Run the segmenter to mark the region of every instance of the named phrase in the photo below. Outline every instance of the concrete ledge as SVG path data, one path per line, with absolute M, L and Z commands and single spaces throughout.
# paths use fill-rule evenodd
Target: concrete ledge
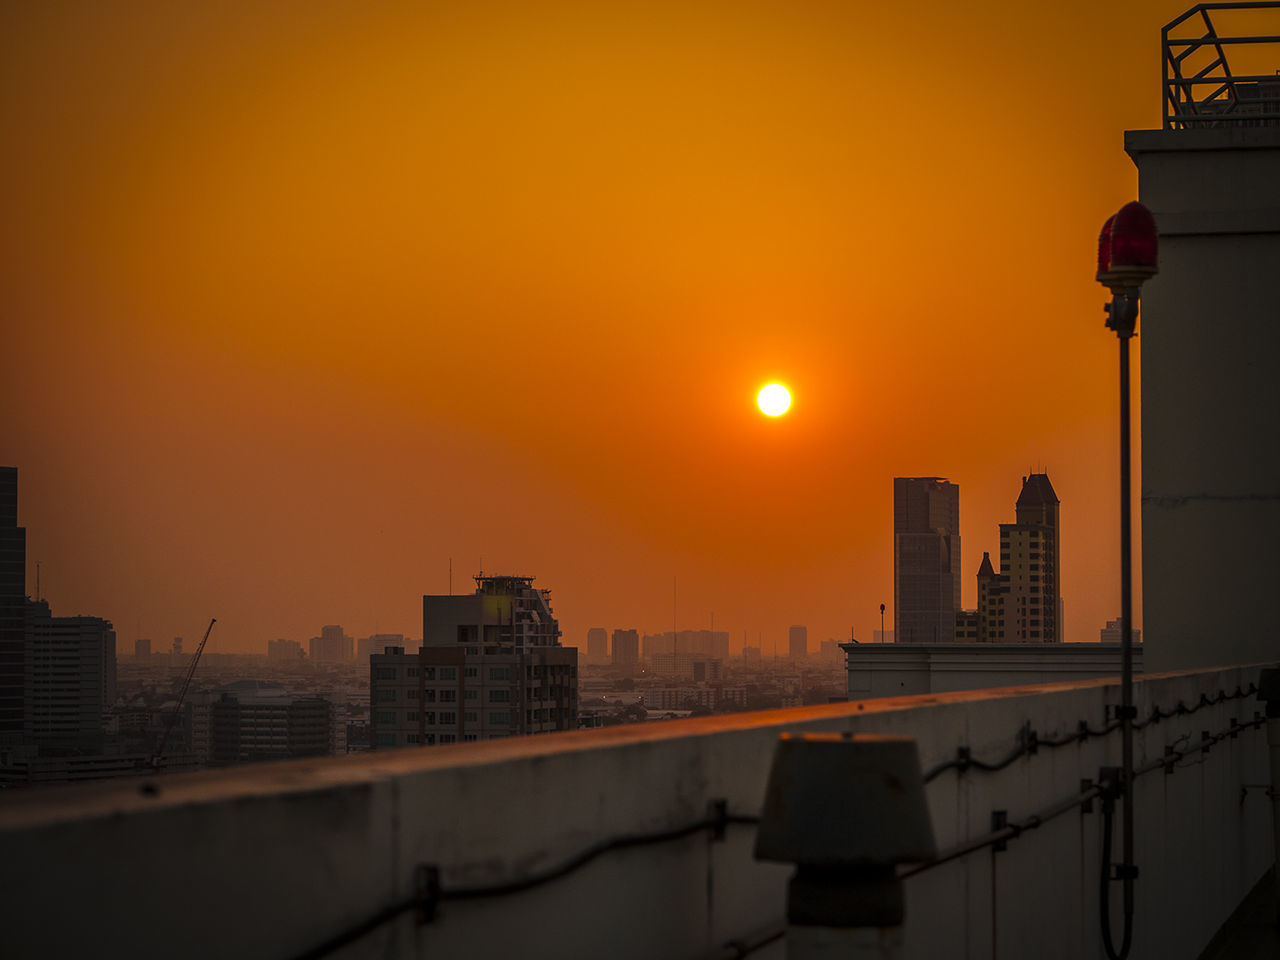
M 1026 724 L 1046 738 L 1075 732 L 1081 719 L 1100 728 L 1120 692 L 1112 679 L 864 701 L 324 760 L 289 762 L 155 779 L 156 794 L 139 793 L 139 783 L 16 792 L 0 803 L 0 857 L 10 878 L 0 909 L 7 955 L 284 958 L 295 955 L 412 894 L 418 864 L 435 864 L 445 889 L 512 881 L 542 871 L 605 839 L 675 828 L 704 819 L 711 800 L 725 800 L 731 813 L 757 814 L 777 736 L 784 731 L 911 734 L 926 768 L 955 757 L 960 745 L 989 760 L 1008 754 Z M 560 879 L 507 897 L 443 903 L 434 922 L 421 926 L 405 913 L 342 951 L 338 957 L 704 957 L 782 917 L 787 867 L 754 861 L 752 828 L 732 827 L 721 841 L 702 831 L 671 842 L 615 851 Z M 1240 784 L 1265 778 L 1265 738 L 1249 729 L 1169 776 L 1156 772 L 1138 782 L 1139 921 L 1133 958 L 1195 957 L 1271 862 L 1270 807 L 1254 790 L 1241 802 Z M 998 940 L 1001 956 L 1100 957 L 1096 889 L 1099 816 L 1072 812 L 1011 843 L 1007 852 L 966 857 L 907 880 L 907 957 L 991 956 Z M 1119 737 L 1110 734 L 1024 757 L 995 774 L 946 772 L 928 785 L 929 812 L 941 847 L 988 833 L 994 809 L 1016 820 L 1077 793 L 1081 780 L 1118 761 Z M 1140 716 L 1256 682 L 1257 667 L 1237 667 L 1140 678 L 1135 694 Z M 1256 703 L 1235 699 L 1143 728 L 1134 745 L 1138 764 L 1254 714 Z

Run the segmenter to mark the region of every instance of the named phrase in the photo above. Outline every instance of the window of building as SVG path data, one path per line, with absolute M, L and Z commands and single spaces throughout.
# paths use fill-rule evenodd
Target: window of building
M 435 725 L 436 721 L 436 715 L 434 711 L 425 711 L 423 715 L 425 724 L 428 725 Z
M 376 671 L 376 678 L 380 680 L 392 680 L 396 679 L 397 672 L 394 667 L 379 667 Z
M 478 736 L 475 734 L 464 734 L 464 742 L 475 742 L 478 740 Z
M 469 688 L 464 690 L 464 699 L 470 701 L 478 699 L 478 690 L 474 688 Z
M 434 667 L 424 667 L 422 670 L 423 679 L 428 680 L 435 680 L 435 674 L 436 672 Z
M 439 671 L 439 677 L 441 681 L 455 681 L 457 677 L 456 667 L 441 667 Z
M 415 667 L 408 667 L 406 671 L 407 677 L 412 678 L 416 678 L 419 672 L 419 668 Z
M 393 711 L 378 711 L 375 715 L 375 721 L 380 724 L 389 724 L 394 723 L 395 715 Z
M 456 742 L 456 734 L 441 733 L 438 738 L 440 744 L 451 744 Z
M 453 689 L 443 689 L 438 692 L 439 703 L 455 703 L 457 699 L 457 691 Z
M 506 681 L 510 679 L 510 667 L 502 666 L 500 667 L 490 667 L 489 672 L 489 679 L 493 681 Z
M 396 688 L 383 688 L 378 690 L 378 701 L 381 702 L 392 701 L 396 699 Z
M 464 668 L 464 678 L 469 679 L 474 679 L 479 677 L 479 668 L 474 666 L 468 666 Z
M 510 702 L 510 691 L 505 689 L 490 689 L 488 693 L 488 699 L 489 703 Z
M 416 744 L 420 742 L 419 735 L 415 733 L 411 733 L 406 735 L 406 742 L 410 744 Z
M 378 746 L 394 747 L 396 743 L 395 733 L 379 733 L 377 736 L 377 742 Z
M 419 715 L 417 711 L 410 711 L 406 713 L 406 722 L 415 722 L 419 719 Z
M 436 741 L 436 735 L 433 733 L 429 733 L 424 736 L 424 745 L 435 745 Z
M 510 716 L 509 711 L 490 711 L 488 715 L 488 722 L 492 725 L 506 725 L 510 723 Z
M 422 691 L 422 698 L 423 702 L 430 703 L 436 702 L 436 690 L 433 688 L 427 688 Z
M 478 715 L 476 711 L 464 711 L 463 717 L 465 723 L 473 724 L 478 722 Z
M 439 712 L 439 721 L 440 725 L 456 725 L 457 721 L 457 716 L 456 712 L 450 711 Z

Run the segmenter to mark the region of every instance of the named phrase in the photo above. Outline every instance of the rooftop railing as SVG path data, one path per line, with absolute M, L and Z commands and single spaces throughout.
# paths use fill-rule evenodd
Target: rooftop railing
M 1198 4 L 1162 28 L 1164 130 L 1234 127 L 1280 126 L 1280 42 L 1280 2 L 1225 2 Z M 1247 19 L 1270 26 L 1273 33 L 1223 34 L 1213 15 Z M 1232 71 L 1233 58 L 1238 69 L 1243 58 L 1249 60 L 1244 72 Z M 1185 30 L 1203 28 L 1203 35 L 1185 36 Z M 1268 72 L 1260 72 L 1260 65 L 1265 65 Z

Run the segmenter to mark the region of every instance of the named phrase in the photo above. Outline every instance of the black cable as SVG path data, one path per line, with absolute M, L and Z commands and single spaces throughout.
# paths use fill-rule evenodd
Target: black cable
M 410 910 L 420 910 L 425 921 L 434 918 L 436 905 L 443 901 L 487 898 L 512 894 L 554 881 L 576 871 L 606 852 L 673 841 L 710 828 L 720 838 L 728 825 L 759 825 L 759 816 L 726 813 L 723 801 L 717 801 L 710 816 L 683 826 L 647 834 L 627 834 L 596 843 L 546 871 L 491 885 L 449 889 L 440 887 L 435 869 L 421 867 L 415 895 L 380 910 L 356 925 L 297 955 L 294 960 L 318 960 Z M 900 879 L 912 876 L 999 842 L 1011 840 L 1103 794 L 1104 786 L 1093 786 L 1022 820 L 952 848 L 930 861 L 899 872 Z M 1024 755 L 1035 754 L 1040 745 L 1056 748 L 1111 733 L 1120 726 L 1118 721 L 1110 722 L 1099 732 L 1081 721 L 1076 733 L 1057 738 L 1041 739 L 1028 724 L 1019 729 L 1019 745 L 999 761 L 991 762 L 972 759 L 968 747 L 959 747 L 955 759 L 939 764 L 924 775 L 926 784 L 950 768 L 962 772 L 972 767 L 987 773 L 1002 770 Z M 1187 752 L 1207 751 L 1211 746 L 1243 730 L 1259 728 L 1266 718 L 1259 717 L 1191 744 L 1186 752 L 1176 750 L 1133 771 L 1134 778 L 1167 765 L 1169 755 L 1183 761 Z M 782 929 L 772 929 L 761 937 L 724 944 L 734 957 L 744 957 L 782 936 Z M 1181 701 L 1175 711 L 1161 714 L 1165 718 L 1188 713 L 1257 692 L 1252 682 L 1246 692 L 1239 687 L 1230 696 L 1221 691 L 1215 701 L 1202 694 L 1198 706 L 1187 709 Z M 1104 816 L 1104 878 L 1109 860 L 1111 825 L 1110 816 Z M 1129 932 L 1127 925 L 1121 956 L 1128 952 Z M 1106 943 L 1111 957 L 1108 926 Z M 1173 742 L 1190 739 L 1185 734 Z
M 317 960 L 363 937 L 380 926 L 411 910 L 419 910 L 426 921 L 434 918 L 436 906 L 442 901 L 474 899 L 509 895 L 557 880 L 579 869 L 606 852 L 673 841 L 711 828 L 718 839 L 728 825 L 757 825 L 761 819 L 757 816 L 726 813 L 722 801 L 717 801 L 711 815 L 699 821 L 671 829 L 644 834 L 627 834 L 594 844 L 548 870 L 505 882 L 477 887 L 441 888 L 438 883 L 438 873 L 433 867 L 420 867 L 417 888 L 414 895 L 382 909 L 350 928 L 295 956 L 294 960 Z M 749 952 L 770 941 L 766 940 L 751 947 Z

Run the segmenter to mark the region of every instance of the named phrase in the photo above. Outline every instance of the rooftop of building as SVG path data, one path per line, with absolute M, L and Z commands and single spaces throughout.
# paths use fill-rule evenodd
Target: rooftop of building
M 1017 502 L 1017 506 L 1031 506 L 1056 505 L 1060 502 L 1047 474 L 1033 474 L 1022 478 L 1022 486 Z

